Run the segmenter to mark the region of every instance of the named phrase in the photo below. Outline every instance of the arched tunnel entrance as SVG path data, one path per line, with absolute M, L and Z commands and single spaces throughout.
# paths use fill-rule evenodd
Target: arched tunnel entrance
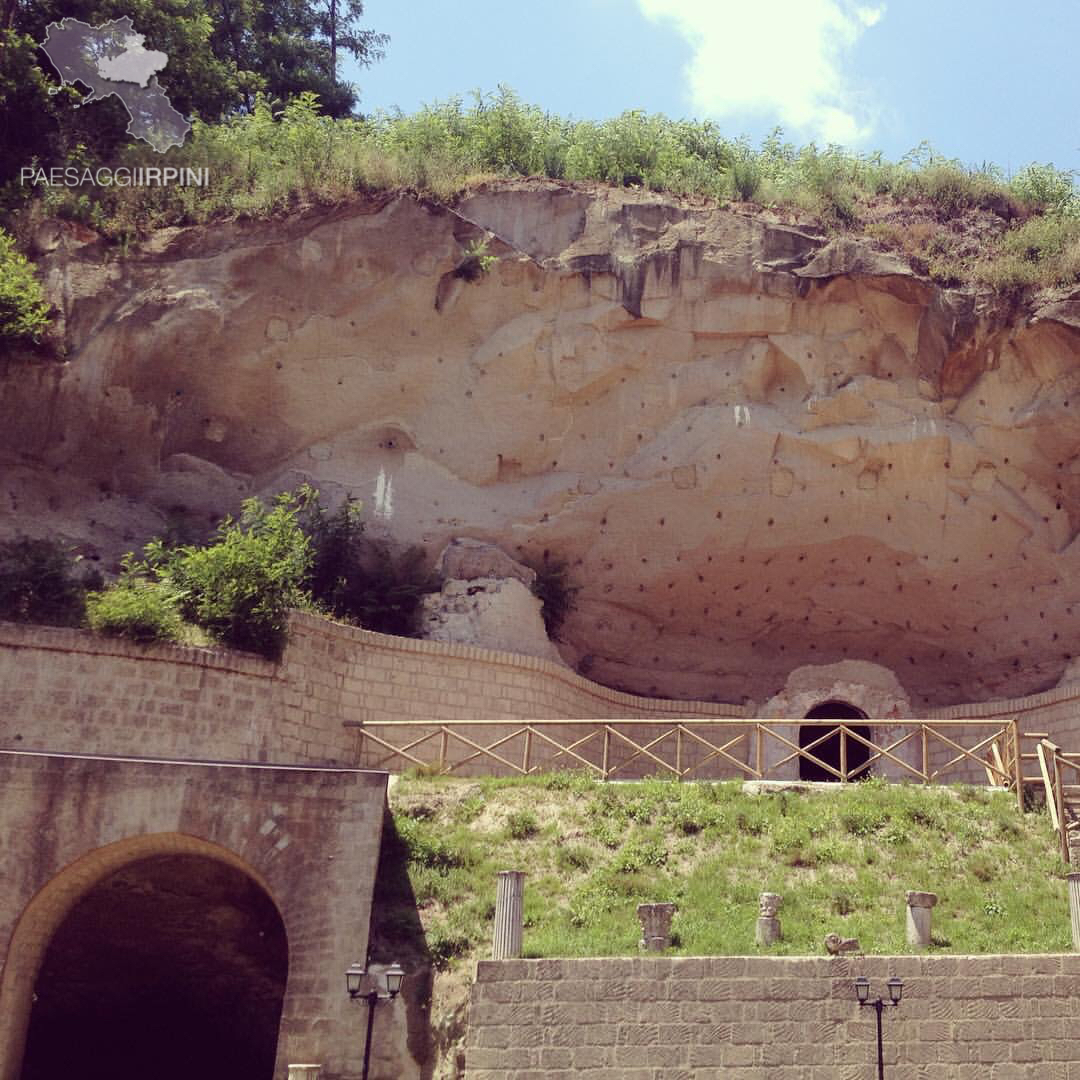
M 809 752 L 839 772 L 841 768 L 841 733 L 824 725 L 803 725 L 799 726 L 799 744 L 801 749 L 806 749 L 824 736 L 828 736 Z M 867 719 L 866 714 L 857 708 L 845 702 L 830 700 L 815 706 L 804 717 L 809 720 L 820 720 L 831 719 L 843 721 L 849 729 L 866 739 L 870 740 L 870 728 L 866 725 L 851 722 Z M 846 762 L 849 773 L 867 762 L 871 752 L 868 747 L 849 736 L 846 741 Z M 799 779 L 809 781 L 836 781 L 837 777 L 815 762 L 799 757 Z M 869 769 L 865 769 L 857 775 L 863 779 L 869 775 Z
M 21 1080 L 189 1080 L 193 1075 L 212 1080 L 272 1080 L 280 1018 L 288 965 L 286 935 L 280 915 L 263 888 L 240 870 L 215 859 L 197 855 L 165 855 L 140 859 L 107 877 L 80 898 L 54 933 L 36 980 Z

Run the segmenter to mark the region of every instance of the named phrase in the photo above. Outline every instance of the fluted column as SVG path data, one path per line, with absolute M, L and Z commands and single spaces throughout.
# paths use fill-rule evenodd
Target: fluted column
M 524 871 L 500 871 L 498 874 L 492 958 L 497 960 L 520 958 L 522 950 L 523 918 L 523 893 Z

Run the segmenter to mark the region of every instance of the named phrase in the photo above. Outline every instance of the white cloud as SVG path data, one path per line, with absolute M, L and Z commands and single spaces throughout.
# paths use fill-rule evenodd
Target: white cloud
M 847 0 L 636 0 L 647 18 L 672 21 L 693 47 L 694 55 L 686 70 L 689 95 L 696 113 L 716 117 L 747 111 L 774 116 L 781 126 L 829 142 L 853 145 L 871 134 L 872 118 L 841 71 L 844 59 L 865 31 L 879 22 L 886 11 L 883 4 L 870 6 Z

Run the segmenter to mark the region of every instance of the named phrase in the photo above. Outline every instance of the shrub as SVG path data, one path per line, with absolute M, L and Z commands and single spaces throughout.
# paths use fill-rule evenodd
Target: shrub
M 29 261 L 15 249 L 15 240 L 0 228 L 0 345 L 39 340 L 49 321 L 49 308 L 44 299 L 44 293 Z
M 540 561 L 522 559 L 523 563 L 535 571 L 536 577 L 531 590 L 541 601 L 541 612 L 548 638 L 558 640 L 563 623 L 576 606 L 576 594 L 581 587 L 572 584 L 568 565 L 565 560 L 553 558 L 546 549 Z
M 0 618 L 16 621 L 64 626 L 77 626 L 84 620 L 87 580 L 76 575 L 77 562 L 70 549 L 58 541 L 44 538 L 17 537 L 0 543 Z
M 86 605 L 87 621 L 91 629 L 110 636 L 121 637 L 142 643 L 179 640 L 183 630 L 183 621 L 179 613 L 176 597 L 160 582 L 150 581 L 133 576 L 127 576 L 108 589 L 88 594 Z
M 535 815 L 526 809 L 509 814 L 507 820 L 507 830 L 511 838 L 518 840 L 524 840 L 535 836 L 539 831 L 539 824 Z
M 318 502 L 318 492 L 306 487 L 300 493 L 305 501 L 300 523 L 311 545 L 312 556 L 309 568 L 304 577 L 304 584 L 316 604 L 335 616 L 378 632 L 403 636 L 414 636 L 421 597 L 439 587 L 438 579 L 425 568 L 425 550 L 416 546 L 397 552 L 388 544 L 365 537 L 360 504 L 349 496 L 331 514 Z
M 284 648 L 289 609 L 308 602 L 303 586 L 311 561 L 310 543 L 297 520 L 307 497 L 306 492 L 280 494 L 269 509 L 255 498 L 244 501 L 239 521 L 227 517 L 218 528 L 216 540 L 205 547 L 168 548 L 159 540 L 146 546 L 147 568 L 180 599 L 182 613 L 227 646 L 256 652 L 276 660 Z

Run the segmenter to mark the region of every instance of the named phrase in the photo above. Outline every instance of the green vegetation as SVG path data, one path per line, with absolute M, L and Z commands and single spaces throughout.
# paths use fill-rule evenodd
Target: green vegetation
M 439 585 L 424 568 L 422 548 L 399 553 L 364 536 L 359 504 L 349 498 L 332 514 L 320 505 L 317 491 L 307 486 L 278 495 L 268 507 L 256 498 L 244 501 L 238 519 L 225 518 L 208 544 L 179 544 L 156 538 L 146 545 L 141 562 L 130 552 L 123 560 L 118 580 L 103 589 L 100 573 L 77 575 L 78 561 L 64 545 L 46 539 L 22 538 L 0 543 L 0 619 L 71 626 L 86 625 L 97 632 L 141 642 L 174 641 L 202 645 L 212 641 L 277 659 L 285 646 L 289 611 L 298 607 L 329 614 L 388 634 L 412 634 L 420 597 Z
M 422 596 L 439 588 L 438 579 L 425 569 L 425 550 L 416 546 L 397 552 L 389 544 L 370 539 L 364 533 L 360 503 L 347 497 L 332 514 L 318 502 L 318 493 L 309 490 L 301 525 L 311 542 L 313 557 L 303 583 L 314 604 L 320 609 L 336 617 L 382 633 L 410 636 L 416 632 L 416 620 Z
M 458 98 L 411 113 L 334 119 L 314 91 L 298 91 L 283 106 L 256 94 L 248 111 L 235 112 L 219 123 L 198 122 L 186 146 L 169 152 L 170 164 L 211 167 L 212 187 L 97 188 L 91 197 L 66 188 L 47 192 L 22 217 L 28 222 L 45 213 L 77 218 L 117 239 L 136 237 L 158 226 L 279 213 L 299 205 L 337 202 L 359 193 L 407 188 L 423 196 L 448 201 L 476 181 L 527 176 L 644 187 L 680 196 L 754 204 L 830 230 L 867 232 L 886 248 L 904 253 L 922 270 L 944 283 L 970 283 L 1002 288 L 1076 281 L 1080 268 L 1080 197 L 1072 173 L 1034 164 L 1008 179 L 992 164 L 971 169 L 922 145 L 898 163 L 836 147 L 795 146 L 776 132 L 758 148 L 724 136 L 713 122 L 677 121 L 635 110 L 603 122 L 569 120 L 523 103 L 506 87 L 467 106 Z M 156 155 L 145 146 L 118 150 L 114 164 L 149 164 Z M 483 272 L 487 250 L 476 249 L 465 260 L 469 271 Z
M 178 603 L 179 597 L 162 582 L 148 580 L 139 573 L 129 556 L 125 563 L 125 569 L 120 579 L 108 589 L 90 593 L 86 599 L 86 621 L 89 628 L 107 636 L 121 637 L 141 643 L 160 641 L 181 641 L 185 636 L 185 624 L 180 614 Z
M 582 586 L 573 585 L 569 565 L 565 560 L 553 557 L 546 549 L 540 559 L 523 558 L 522 562 L 535 572 L 536 576 L 531 591 L 541 602 L 541 614 L 548 637 L 558 641 L 563 623 L 576 606 L 576 595 Z
M 92 24 L 127 16 L 146 40 L 145 47 L 166 52 L 169 59 L 160 81 L 176 110 L 208 122 L 251 109 L 258 92 L 285 103 L 304 93 L 317 93 L 328 116 L 349 116 L 357 101 L 356 88 L 339 80 L 340 65 L 346 54 L 363 67 L 382 57 L 387 36 L 360 27 L 364 7 L 359 0 L 172 0 L 168 4 L 152 0 L 6 0 L 0 7 L 0 112 L 20 119 L 0 130 L 0 189 L 35 159 L 44 166 L 67 165 L 75 155 L 91 166 L 113 164 L 118 149 L 126 143 L 127 113 L 117 101 L 105 100 L 86 110 L 77 107 L 82 94 L 72 86 L 50 96 L 54 75 L 50 65 L 41 66 L 34 44 L 44 39 L 47 24 L 71 16 Z
M 78 626 L 84 619 L 87 589 L 100 586 L 100 577 L 93 572 L 78 573 L 80 561 L 67 546 L 55 540 L 20 536 L 0 543 L 0 619 L 49 625 Z
M 42 288 L 28 260 L 16 251 L 13 238 L 0 229 L 0 346 L 21 342 L 37 342 L 48 324 L 48 306 L 45 302 Z
M 906 953 L 903 893 L 908 889 L 931 890 L 941 897 L 934 914 L 935 949 L 960 953 L 1065 951 L 1069 943 L 1066 873 L 1045 813 L 1018 814 L 1012 796 L 987 789 L 889 785 L 877 780 L 826 792 L 744 795 L 738 783 L 686 783 L 663 780 L 605 784 L 581 774 L 566 772 L 522 780 L 403 777 L 392 793 L 392 817 L 385 834 L 378 949 L 388 955 L 429 953 L 440 967 L 459 956 L 483 955 L 491 940 L 496 871 L 516 867 L 527 870 L 524 949 L 527 956 L 634 954 L 641 930 L 634 909 L 644 901 L 676 901 L 675 952 L 688 955 L 753 954 L 758 893 L 780 892 L 784 940 L 768 951 L 777 954 L 822 954 L 827 932 L 859 938 L 867 953 Z

